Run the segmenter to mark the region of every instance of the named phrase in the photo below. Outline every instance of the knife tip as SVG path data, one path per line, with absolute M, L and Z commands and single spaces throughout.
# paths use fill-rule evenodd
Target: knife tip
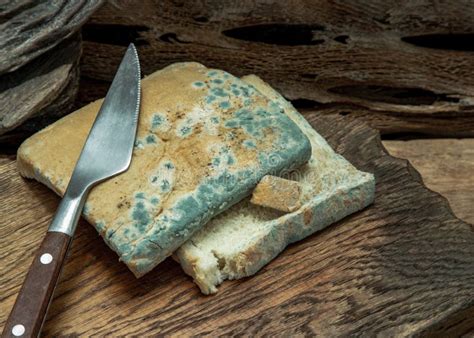
M 130 43 L 125 54 L 126 55 L 131 53 L 133 55 L 132 58 L 134 59 L 134 63 L 136 63 L 138 69 L 139 79 L 141 76 L 140 63 L 139 61 L 138 52 L 135 45 L 132 43 Z M 124 59 L 126 57 L 125 55 Z
M 134 44 L 135 43 L 131 43 L 128 45 L 127 52 L 129 51 L 133 51 L 133 52 L 137 57 L 138 59 L 138 55 L 136 47 Z

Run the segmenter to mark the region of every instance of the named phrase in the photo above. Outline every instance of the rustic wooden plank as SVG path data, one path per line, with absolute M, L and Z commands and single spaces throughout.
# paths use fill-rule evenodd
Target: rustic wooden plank
M 51 1 L 18 0 L 14 1 L 3 1 L 0 5 L 0 22 L 2 26 L 0 33 L 0 74 L 14 71 L 55 47 L 62 41 L 73 35 L 97 8 L 102 4 L 102 0 L 78 0 L 74 1 L 60 0 Z
M 347 116 L 348 115 L 361 119 L 377 130 L 385 137 L 395 137 L 409 134 L 415 137 L 472 137 L 474 130 L 474 126 L 472 122 L 472 117 L 468 114 L 459 114 L 454 117 L 441 117 L 437 115 L 423 114 L 408 114 L 400 112 L 391 112 L 374 110 L 357 106 L 351 103 L 342 103 L 344 104 L 326 105 L 322 105 L 316 108 L 306 108 L 298 109 L 304 114 L 310 114 L 315 112 L 319 114 Z M 295 105 L 298 106 L 298 100 Z
M 384 141 L 383 144 L 392 156 L 408 159 L 415 168 L 420 172 L 427 187 L 441 194 L 447 198 L 455 214 L 460 218 L 474 225 L 474 139 L 418 139 L 420 140 L 398 141 Z
M 8 73 L 0 76 L 0 143 L 15 143 L 16 138 L 20 140 L 53 122 L 62 116 L 70 112 L 74 104 L 79 84 L 79 61 L 81 54 L 81 36 L 77 34 L 64 41 L 51 50 L 14 72 Z
M 139 6 L 132 2 L 110 2 L 97 11 L 83 28 L 84 52 L 82 67 L 84 76 L 96 80 L 111 80 L 127 44 L 132 41 L 137 43 L 144 73 L 148 74 L 173 62 L 194 60 L 241 75 L 256 73 L 301 107 L 315 108 L 332 115 L 348 111 L 363 118 L 384 133 L 412 132 L 453 136 L 474 136 L 474 81 L 470 75 L 474 73 L 474 55 L 472 45 L 474 8 L 469 1 L 443 2 L 428 0 L 389 2 L 380 0 L 360 1 L 310 1 L 302 0 L 262 2 L 249 0 L 236 2 L 228 0 L 195 1 L 191 7 L 184 2 L 175 0 L 156 1 L 146 0 Z
M 290 247 L 253 277 L 242 280 L 225 282 L 215 296 L 203 296 L 175 262 L 168 260 L 138 281 L 105 245 L 91 226 L 81 222 L 75 240 L 44 329 L 44 335 L 155 335 L 228 334 L 263 335 L 375 335 L 387 336 L 415 334 L 463 334 L 474 327 L 474 233 L 470 225 L 459 220 L 452 213 L 445 198 L 427 189 L 416 170 L 406 161 L 389 156 L 385 151 L 376 132 L 349 116 L 329 116 L 312 114 L 309 118 L 314 127 L 325 136 L 333 147 L 361 169 L 375 173 L 377 182 L 375 203 L 368 208 Z M 21 179 L 16 172 L 13 155 L 0 158 L 1 227 L 0 278 L 0 324 L 4 322 L 32 257 L 33 250 L 37 248 L 59 198 L 38 183 Z
M 17 0 L 0 2 L 0 143 L 2 147 L 16 145 L 27 136 L 56 120 L 57 118 L 70 112 L 77 92 L 79 79 L 79 59 L 81 55 L 81 43 L 80 28 L 90 15 L 102 4 L 103 0 L 88 0 L 66 1 L 62 0 L 46 1 Z

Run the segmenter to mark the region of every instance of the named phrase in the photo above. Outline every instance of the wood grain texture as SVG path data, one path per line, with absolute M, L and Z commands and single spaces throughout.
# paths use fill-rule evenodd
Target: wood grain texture
M 384 145 L 391 155 L 401 158 L 408 159 L 415 168 L 420 172 L 427 187 L 441 194 L 447 198 L 455 214 L 460 218 L 469 223 L 474 224 L 474 139 L 418 139 L 420 140 L 396 141 L 383 141 Z
M 466 333 L 474 327 L 474 233 L 472 227 L 453 216 L 446 199 L 424 187 L 419 173 L 406 161 L 389 156 L 385 151 L 376 132 L 351 116 L 313 115 L 307 116 L 313 125 L 337 151 L 345 156 L 360 169 L 376 173 L 376 202 L 370 207 L 343 220 L 325 230 L 291 246 L 253 277 L 241 280 L 225 282 L 216 296 L 204 296 L 174 261 L 168 260 L 138 281 L 106 246 L 92 227 L 81 221 L 44 329 L 44 335 L 158 335 L 221 335 L 279 336 L 300 335 L 343 336 L 352 335 L 373 336 L 450 334 L 455 335 Z M 39 183 L 19 179 L 12 156 L 0 159 L 1 225 L 0 247 L 8 249 L 0 252 L 0 282 L 3 291 L 0 295 L 0 328 L 13 302 L 27 268 L 58 202 L 58 198 Z
M 263 2 L 251 0 L 238 1 L 202 0 L 192 3 L 173 0 L 157 1 L 145 0 L 140 7 L 128 1 L 110 1 L 95 13 L 83 28 L 84 50 L 82 69 L 85 78 L 95 81 L 110 81 L 128 43 L 133 41 L 138 47 L 144 75 L 177 61 L 199 61 L 210 67 L 222 68 L 238 76 L 256 73 L 300 107 L 315 110 L 331 115 L 350 114 L 364 119 L 383 133 L 410 132 L 451 136 L 474 136 L 474 130 L 474 55 L 472 46 L 474 7 L 469 0 L 443 2 L 432 0 L 389 2 L 381 0 L 319 1 L 300 0 Z M 95 99 L 104 95 L 99 89 L 90 99 Z
M 70 112 L 75 100 L 79 82 L 79 71 L 78 67 L 81 54 L 81 40 L 80 35 L 76 35 L 64 41 L 48 52 L 16 71 L 0 76 L 0 142 L 8 142 L 20 135 L 24 137 L 44 127 L 64 115 Z M 12 133 L 6 134 L 28 120 L 30 120 L 19 129 Z
M 61 0 L 40 1 L 30 0 L 17 0 L 15 1 L 1 1 L 0 6 L 0 21 L 1 25 L 0 36 L 0 74 L 14 71 L 55 47 L 63 40 L 71 36 L 79 30 L 81 26 L 96 9 L 102 4 L 102 0 L 77 0 L 73 1 Z
M 54 121 L 59 117 L 70 112 L 78 89 L 79 75 L 78 65 L 81 54 L 81 39 L 79 31 L 81 26 L 96 9 L 102 4 L 103 0 L 79 0 L 75 1 L 53 0 L 45 1 L 22 0 L 0 2 L 0 145 L 15 146 L 29 135 Z

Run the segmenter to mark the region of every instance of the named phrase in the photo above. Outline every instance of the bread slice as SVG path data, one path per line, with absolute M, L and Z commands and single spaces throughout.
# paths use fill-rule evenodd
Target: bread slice
M 289 244 L 298 241 L 315 232 L 320 230 L 352 213 L 365 207 L 373 202 L 375 185 L 374 175 L 359 171 L 340 155 L 333 151 L 327 143 L 291 105 L 273 89 L 257 77 L 252 75 L 241 79 L 253 85 L 258 91 L 283 108 L 285 112 L 303 131 L 310 140 L 312 147 L 312 155 L 310 161 L 301 168 L 286 175 L 302 184 L 302 207 L 291 213 L 283 214 L 272 209 L 255 206 L 246 199 L 213 219 L 177 250 L 174 256 L 180 263 L 186 273 L 192 276 L 204 294 L 216 293 L 218 285 L 226 279 L 236 279 L 252 275 L 276 256 Z
M 85 218 L 96 227 L 107 243 L 138 277 L 149 271 L 173 252 L 213 217 L 250 194 L 253 188 L 264 175 L 303 165 L 312 154 L 309 139 L 284 112 L 279 105 L 258 91 L 251 85 L 223 71 L 209 69 L 197 63 L 180 63 L 168 67 L 149 76 L 142 81 L 142 100 L 137 139 L 130 168 L 124 173 L 102 183 L 92 190 L 87 200 L 84 213 Z M 64 192 L 85 139 L 102 102 L 101 99 L 71 114 L 36 134 L 24 142 L 18 152 L 18 168 L 23 176 L 38 179 L 62 196 Z

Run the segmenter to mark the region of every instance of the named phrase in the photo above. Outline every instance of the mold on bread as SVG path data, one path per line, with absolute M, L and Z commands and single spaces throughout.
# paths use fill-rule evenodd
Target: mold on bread
M 268 174 L 277 174 L 284 170 L 295 168 L 307 162 L 311 154 L 311 146 L 307 137 L 285 113 L 280 105 L 261 93 L 251 84 L 220 70 L 209 69 L 197 63 L 177 63 L 149 76 L 142 81 L 142 101 L 138 131 L 130 167 L 127 171 L 100 184 L 91 190 L 84 211 L 84 217 L 93 224 L 109 246 L 119 254 L 121 260 L 139 277 L 149 271 L 179 247 L 212 218 L 246 197 L 262 177 Z M 65 190 L 81 148 L 102 102 L 100 99 L 65 117 L 26 140 L 18 151 L 18 167 L 22 175 L 39 180 L 61 195 Z
M 252 275 L 279 254 L 289 244 L 298 241 L 367 206 L 374 201 L 375 180 L 373 175 L 358 170 L 340 155 L 335 152 L 327 143 L 289 103 L 267 84 L 254 75 L 242 78 L 272 101 L 277 103 L 308 137 L 312 146 L 312 153 L 310 161 L 302 167 L 286 174 L 299 183 L 302 190 L 301 207 L 291 213 L 283 214 L 278 211 L 251 204 L 247 198 L 223 213 L 214 218 L 176 251 L 174 258 L 179 261 L 184 270 L 192 277 L 204 294 L 217 293 L 217 286 L 227 279 L 237 279 Z

